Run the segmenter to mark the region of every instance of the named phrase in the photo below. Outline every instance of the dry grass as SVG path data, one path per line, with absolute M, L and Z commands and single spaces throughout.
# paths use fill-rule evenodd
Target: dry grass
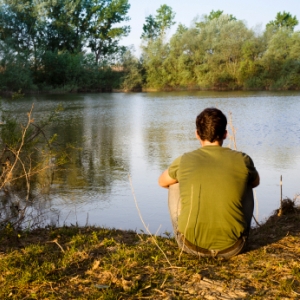
M 179 261 L 180 251 L 172 237 L 157 237 L 157 242 L 171 263 L 172 268 L 149 236 L 128 231 L 90 227 L 81 228 L 75 227 L 49 228 L 17 233 L 13 231 L 2 232 L 0 248 L 0 299 L 300 299 L 300 208 L 296 208 L 289 200 L 284 200 L 286 206 L 279 217 L 277 212 L 263 225 L 252 230 L 247 252 L 229 260 L 199 259 L 184 253 Z

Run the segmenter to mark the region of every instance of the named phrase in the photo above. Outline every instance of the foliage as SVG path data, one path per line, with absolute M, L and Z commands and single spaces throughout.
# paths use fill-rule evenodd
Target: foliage
M 0 129 L 0 144 L 1 148 L 0 163 L 1 167 L 0 172 L 0 230 L 9 225 L 14 228 L 19 227 L 27 216 L 26 211 L 32 199 L 43 191 L 47 190 L 51 182 L 52 174 L 55 167 L 65 162 L 65 151 L 59 146 L 55 144 L 56 134 L 48 138 L 44 128 L 51 122 L 55 121 L 57 115 L 61 109 L 60 107 L 43 120 L 37 124 L 32 116 L 33 105 L 27 116 L 27 121 L 20 121 L 6 113 L 2 117 L 2 123 Z
M 300 89 L 300 66 L 299 52 L 300 48 L 300 33 L 293 30 L 298 23 L 297 18 L 288 12 L 278 12 L 275 19 L 268 23 L 263 33 L 257 33 L 247 27 L 244 22 L 230 14 L 226 14 L 221 10 L 213 10 L 207 15 L 195 19 L 190 27 L 179 24 L 175 33 L 167 40 L 167 32 L 174 24 L 175 13 L 171 7 L 165 4 L 158 8 L 155 15 L 147 16 L 143 25 L 141 39 L 141 58 L 135 58 L 130 49 L 119 45 L 121 38 L 129 34 L 130 28 L 126 24 L 130 5 L 128 0 L 99 0 L 53 1 L 47 0 L 40 2 L 33 0 L 0 0 L 0 90 L 17 96 L 30 91 L 59 91 L 63 92 L 86 91 L 111 91 L 115 89 L 122 89 L 126 91 L 184 89 L 216 89 L 220 90 L 237 89 Z
M 72 54 L 66 51 L 65 52 L 57 53 L 51 51 L 47 51 L 43 56 L 43 69 L 38 70 L 38 76 L 41 82 L 46 82 L 54 87 L 59 86 L 70 85 L 77 86 L 83 70 L 82 65 L 82 54 Z
M 10 89 L 14 91 L 29 89 L 33 86 L 33 80 L 30 61 L 29 61 L 27 56 L 20 54 L 15 54 L 11 51 L 9 49 L 5 48 L 2 53 L 3 54 L 0 69 L 0 90 L 8 90 Z
M 300 32 L 293 32 L 293 27 L 297 22 L 287 13 L 277 15 L 276 30 L 274 24 L 267 27 L 264 33 L 260 35 L 247 28 L 244 23 L 233 16 L 225 14 L 220 9 L 202 17 L 200 22 L 197 18 L 189 29 L 180 23 L 175 33 L 167 42 L 159 36 L 158 26 L 144 26 L 142 61 L 146 74 L 144 87 L 150 89 L 164 90 L 181 88 L 210 89 L 299 89 L 299 54 Z M 147 20 L 157 25 L 153 16 Z M 152 30 L 145 31 L 148 27 Z
M 175 14 L 172 9 L 172 8 L 164 4 L 160 6 L 157 10 L 157 15 L 154 17 L 150 15 L 146 19 L 146 24 L 143 25 L 143 33 L 141 37 L 145 43 L 142 48 L 143 51 L 142 56 L 143 65 L 146 73 L 146 86 L 153 88 L 160 89 L 168 85 L 168 80 L 165 70 L 162 66 L 165 60 L 168 56 L 169 46 L 164 41 L 166 30 L 176 23 L 172 20 L 174 20 Z
M 152 40 L 157 38 L 158 36 L 159 38 L 159 25 L 156 21 L 154 17 L 152 15 L 148 15 L 145 20 L 145 24 L 143 24 L 143 32 L 141 36 L 142 39 L 148 39 Z
M 82 228 L 75 226 L 58 228 L 52 227 L 30 231 L 16 231 L 8 225 L 1 240 L 0 249 L 1 253 L 0 276 L 1 289 L 0 294 L 1 299 L 21 299 L 25 297 L 36 299 L 137 299 L 146 297 L 150 299 L 279 299 L 297 298 L 300 290 L 299 241 L 299 208 L 289 206 L 290 209 L 280 216 L 276 213 L 263 224 L 251 231 L 246 252 L 228 260 L 198 257 L 182 253 L 178 248 L 176 241 L 166 232 L 165 237 L 155 236 L 156 242 L 148 235 L 131 231 L 125 231 L 87 226 Z M 159 251 L 157 245 L 164 251 Z
M 97 77 L 103 77 L 103 67 L 114 67 L 112 58 L 117 56 L 121 57 L 124 52 L 124 47 L 119 46 L 120 39 L 128 34 L 131 29 L 124 23 L 130 19 L 127 14 L 130 7 L 128 0 L 105 0 L 47 1 L 37 2 L 33 0 L 26 1 L 0 0 L 0 60 L 1 64 L 0 71 L 0 89 L 4 91 L 34 90 L 38 87 L 62 88 L 69 86 L 71 91 L 88 87 L 82 87 L 81 76 L 86 75 L 91 67 L 84 64 L 84 57 L 90 55 L 84 53 L 89 50 L 94 56 L 93 69 L 98 71 Z M 110 89 L 114 88 L 115 82 L 108 83 Z M 103 85 L 99 82 L 96 87 Z
M 219 10 L 213 11 L 215 10 L 212 10 L 209 15 L 205 15 L 202 17 L 203 21 L 195 23 L 198 24 L 196 25 L 200 27 L 206 24 L 206 23 L 215 19 L 218 19 L 223 13 L 223 11 Z M 230 21 L 234 20 L 234 21 L 238 20 L 231 14 L 229 15 L 228 16 Z
M 280 12 L 277 13 L 275 20 L 269 22 L 266 26 L 268 29 L 268 27 L 272 27 L 277 29 L 282 28 L 287 28 L 291 30 L 293 30 L 295 26 L 296 26 L 300 23 L 299 22 L 296 17 L 297 16 L 293 16 L 288 12 L 283 11 L 282 13 Z
M 143 83 L 142 68 L 141 64 L 136 57 L 132 54 L 130 50 L 128 50 L 128 51 L 124 53 L 122 64 L 124 73 L 125 74 L 122 80 L 122 89 L 126 91 L 140 91 L 142 88 Z
M 118 43 L 120 38 L 127 35 L 130 30 L 129 26 L 114 27 L 114 25 L 129 20 L 127 15 L 130 5 L 127 0 L 113 0 L 109 1 L 97 0 L 93 0 L 93 6 L 88 6 L 86 13 L 86 20 L 89 24 L 86 29 L 87 35 L 87 45 L 95 54 L 96 63 L 98 63 L 101 57 L 104 58 L 108 55 L 118 52 Z
M 176 23 L 173 21 L 175 17 L 175 14 L 170 6 L 166 4 L 162 5 L 156 10 L 157 14 L 155 17 L 151 15 L 147 16 L 145 24 L 143 24 L 143 32 L 141 36 L 142 39 L 152 41 L 157 38 L 163 38 L 165 34 L 167 29 L 171 29 L 169 28 Z

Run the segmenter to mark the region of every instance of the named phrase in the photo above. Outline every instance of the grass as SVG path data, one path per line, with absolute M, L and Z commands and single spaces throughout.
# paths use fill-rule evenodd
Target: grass
M 263 225 L 252 230 L 248 248 L 245 253 L 228 260 L 204 258 L 200 259 L 184 253 L 180 257 L 180 252 L 174 239 L 168 234 L 164 237 L 156 236 L 156 241 L 165 253 L 171 265 L 167 261 L 162 252 L 157 247 L 149 235 L 135 232 L 93 227 L 67 227 L 55 228 L 51 227 L 29 231 L 16 232 L 11 230 L 3 231 L 0 237 L 0 299 L 300 299 L 300 208 L 295 207 L 291 200 L 286 199 L 280 217 L 276 211 Z

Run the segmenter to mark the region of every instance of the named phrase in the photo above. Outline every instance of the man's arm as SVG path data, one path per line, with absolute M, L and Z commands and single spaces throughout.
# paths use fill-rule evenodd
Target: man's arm
M 251 184 L 252 188 L 253 188 L 257 187 L 260 183 L 260 177 L 258 173 L 257 172 L 257 177 L 256 178 Z
M 164 171 L 160 176 L 158 182 L 161 187 L 168 188 L 169 186 L 178 182 L 177 180 L 170 177 L 169 174 L 168 169 Z

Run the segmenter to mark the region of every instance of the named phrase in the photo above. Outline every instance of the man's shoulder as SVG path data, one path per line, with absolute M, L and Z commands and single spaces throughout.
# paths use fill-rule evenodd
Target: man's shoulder
M 240 151 L 232 149 L 228 147 L 222 147 L 223 150 L 222 151 L 226 153 L 228 153 L 228 155 L 233 155 L 238 156 L 243 158 L 247 158 L 250 157 L 247 153 Z

